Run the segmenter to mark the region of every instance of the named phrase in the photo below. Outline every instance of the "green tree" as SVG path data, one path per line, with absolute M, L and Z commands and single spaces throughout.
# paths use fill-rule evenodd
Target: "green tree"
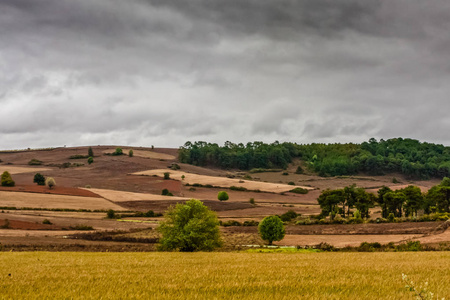
M 221 190 L 218 194 L 218 200 L 223 201 L 225 201 L 229 199 L 229 197 L 227 193 L 228 192 L 222 191 Z
M 318 199 L 318 202 L 322 210 L 322 216 L 327 216 L 332 212 L 336 211 L 338 205 L 345 202 L 345 198 L 344 191 L 343 189 L 334 190 L 330 190 L 329 189 L 322 191 L 322 192 Z M 334 213 L 331 218 L 334 219 Z
M 88 157 L 94 157 L 94 153 L 92 147 L 89 147 L 88 152 Z
M 428 213 L 433 212 L 434 209 L 440 212 L 450 212 L 450 179 L 445 176 L 440 184 L 431 188 L 426 195 L 425 199 L 424 208 L 425 212 Z
M 219 222 L 215 213 L 198 200 L 192 199 L 183 204 L 177 204 L 175 207 L 171 206 L 164 216 L 164 218 L 157 230 L 163 235 L 160 241 L 159 249 L 165 251 L 180 251 L 184 252 L 203 251 L 210 251 L 221 245 L 219 226 Z
M 123 155 L 123 151 L 122 148 L 118 147 L 114 150 L 116 151 L 112 154 L 116 156 Z
M 41 186 L 45 185 L 45 178 L 42 174 L 38 173 L 37 172 L 34 176 L 33 182 L 38 184 L 39 185 L 43 185 Z
M 128 155 L 129 157 L 133 157 L 134 155 L 134 153 L 132 149 L 130 149 Z
M 9 187 L 13 187 L 15 186 L 15 182 L 12 178 L 10 173 L 8 171 L 4 171 L 1 176 L 1 185 L 4 186 Z
M 424 198 L 422 193 L 419 187 L 411 185 L 401 190 L 405 195 L 405 202 L 404 207 L 405 215 L 408 216 L 413 215 L 417 216 L 417 211 L 424 206 Z
M 384 196 L 387 192 L 388 193 L 393 191 L 389 188 L 390 187 L 384 186 L 380 188 L 377 193 L 378 196 L 376 200 L 381 207 L 382 211 L 382 217 L 387 219 L 388 213 L 389 215 L 386 203 L 384 200 Z
M 89 165 L 93 163 L 94 161 L 93 157 L 91 156 L 90 156 L 87 161 Z
M 273 241 L 279 241 L 283 239 L 285 235 L 285 229 L 282 220 L 277 216 L 268 216 L 270 217 L 266 217 L 259 223 L 258 230 L 260 235 L 262 239 L 268 241 L 271 246 Z

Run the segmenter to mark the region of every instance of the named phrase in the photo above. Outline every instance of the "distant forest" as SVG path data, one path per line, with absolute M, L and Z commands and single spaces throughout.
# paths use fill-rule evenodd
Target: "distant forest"
M 359 173 L 365 173 L 371 175 L 380 175 L 392 173 L 401 173 L 412 178 L 428 179 L 432 177 L 442 178 L 450 175 L 450 148 L 442 145 L 423 142 L 407 138 L 397 138 L 377 141 L 373 138 L 366 142 L 357 145 L 352 143 L 342 144 L 326 144 L 316 143 L 310 144 L 282 143 L 276 142 L 269 144 L 258 142 L 243 144 L 235 144 L 227 141 L 222 147 L 217 144 L 199 141 L 194 143 L 186 142 L 184 146 L 180 147 L 179 158 L 181 162 L 201 166 L 211 166 L 226 169 L 233 169 L 250 170 L 255 168 L 270 169 L 276 168 L 285 169 L 293 159 L 298 158 L 304 161 L 308 170 L 315 172 L 321 176 L 328 176 L 351 175 Z

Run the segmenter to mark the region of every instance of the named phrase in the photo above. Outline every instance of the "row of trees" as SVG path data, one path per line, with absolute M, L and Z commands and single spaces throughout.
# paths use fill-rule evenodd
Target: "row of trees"
M 450 148 L 442 145 L 429 143 L 422 143 L 416 140 L 399 138 L 378 141 L 372 138 L 367 142 L 360 144 L 349 143 L 345 144 L 308 144 L 282 143 L 276 142 L 269 144 L 258 142 L 243 144 L 235 144 L 227 141 L 223 147 L 213 143 L 199 142 L 187 142 L 184 146 L 180 147 L 179 158 L 181 162 L 203 166 L 209 165 L 227 169 L 232 168 L 247 170 L 254 168 L 286 168 L 293 158 L 300 158 L 306 162 L 310 170 L 316 172 L 322 176 L 352 175 L 361 172 L 373 175 L 379 175 L 391 173 L 401 173 L 411 177 L 426 179 L 433 177 L 441 177 L 450 176 Z
M 352 208 L 356 208 L 360 213 L 362 218 L 369 218 L 369 208 L 373 207 L 377 203 L 381 208 L 383 218 L 387 218 L 391 213 L 395 217 L 402 217 L 417 216 L 419 210 L 423 210 L 427 214 L 435 212 L 450 212 L 450 179 L 446 176 L 440 184 L 433 187 L 426 193 L 422 193 L 419 187 L 412 185 L 395 191 L 385 186 L 379 189 L 376 195 L 367 192 L 362 188 L 358 188 L 354 185 L 346 187 L 342 189 L 328 190 L 324 190 L 318 198 L 318 202 L 322 210 L 322 216 L 326 216 L 330 215 L 332 220 L 338 214 L 344 217 L 350 217 Z

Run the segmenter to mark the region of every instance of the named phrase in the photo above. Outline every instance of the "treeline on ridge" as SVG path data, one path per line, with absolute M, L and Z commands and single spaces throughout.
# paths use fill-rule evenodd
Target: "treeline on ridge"
M 215 143 L 197 142 L 186 142 L 184 146 L 180 147 L 179 158 L 181 162 L 201 166 L 213 166 L 225 169 L 234 169 L 249 170 L 255 168 L 286 168 L 294 158 L 299 158 L 305 162 L 309 170 L 317 173 L 321 176 L 353 175 L 361 172 L 371 175 L 380 175 L 392 173 L 400 173 L 413 178 L 427 179 L 433 177 L 443 178 L 450 175 L 450 148 L 439 144 L 428 143 L 406 138 L 397 138 L 377 141 L 373 138 L 361 144 L 348 143 L 344 144 L 337 143 L 331 144 L 314 143 L 310 144 L 299 144 L 287 142 L 282 143 L 276 142 L 269 144 L 261 142 L 250 142 L 245 145 L 241 143 L 237 144 L 227 141 L 222 147 Z

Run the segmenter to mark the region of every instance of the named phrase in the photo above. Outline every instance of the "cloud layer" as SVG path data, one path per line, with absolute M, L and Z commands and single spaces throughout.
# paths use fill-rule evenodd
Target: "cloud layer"
M 370 138 L 408 137 L 450 145 L 450 138 L 446 133 L 450 120 L 447 116 L 450 106 L 450 38 L 448 31 L 450 20 L 450 2 L 443 0 L 383 0 L 364 2 L 358 0 L 272 1 L 265 0 L 229 1 L 117 0 L 41 0 L 5 0 L 0 2 L 0 148 L 111 144 L 146 146 L 150 145 L 178 147 L 188 140 L 203 140 L 221 143 L 227 140 L 238 142 L 261 140 L 268 142 L 276 140 L 302 143 L 317 142 L 361 142 Z

